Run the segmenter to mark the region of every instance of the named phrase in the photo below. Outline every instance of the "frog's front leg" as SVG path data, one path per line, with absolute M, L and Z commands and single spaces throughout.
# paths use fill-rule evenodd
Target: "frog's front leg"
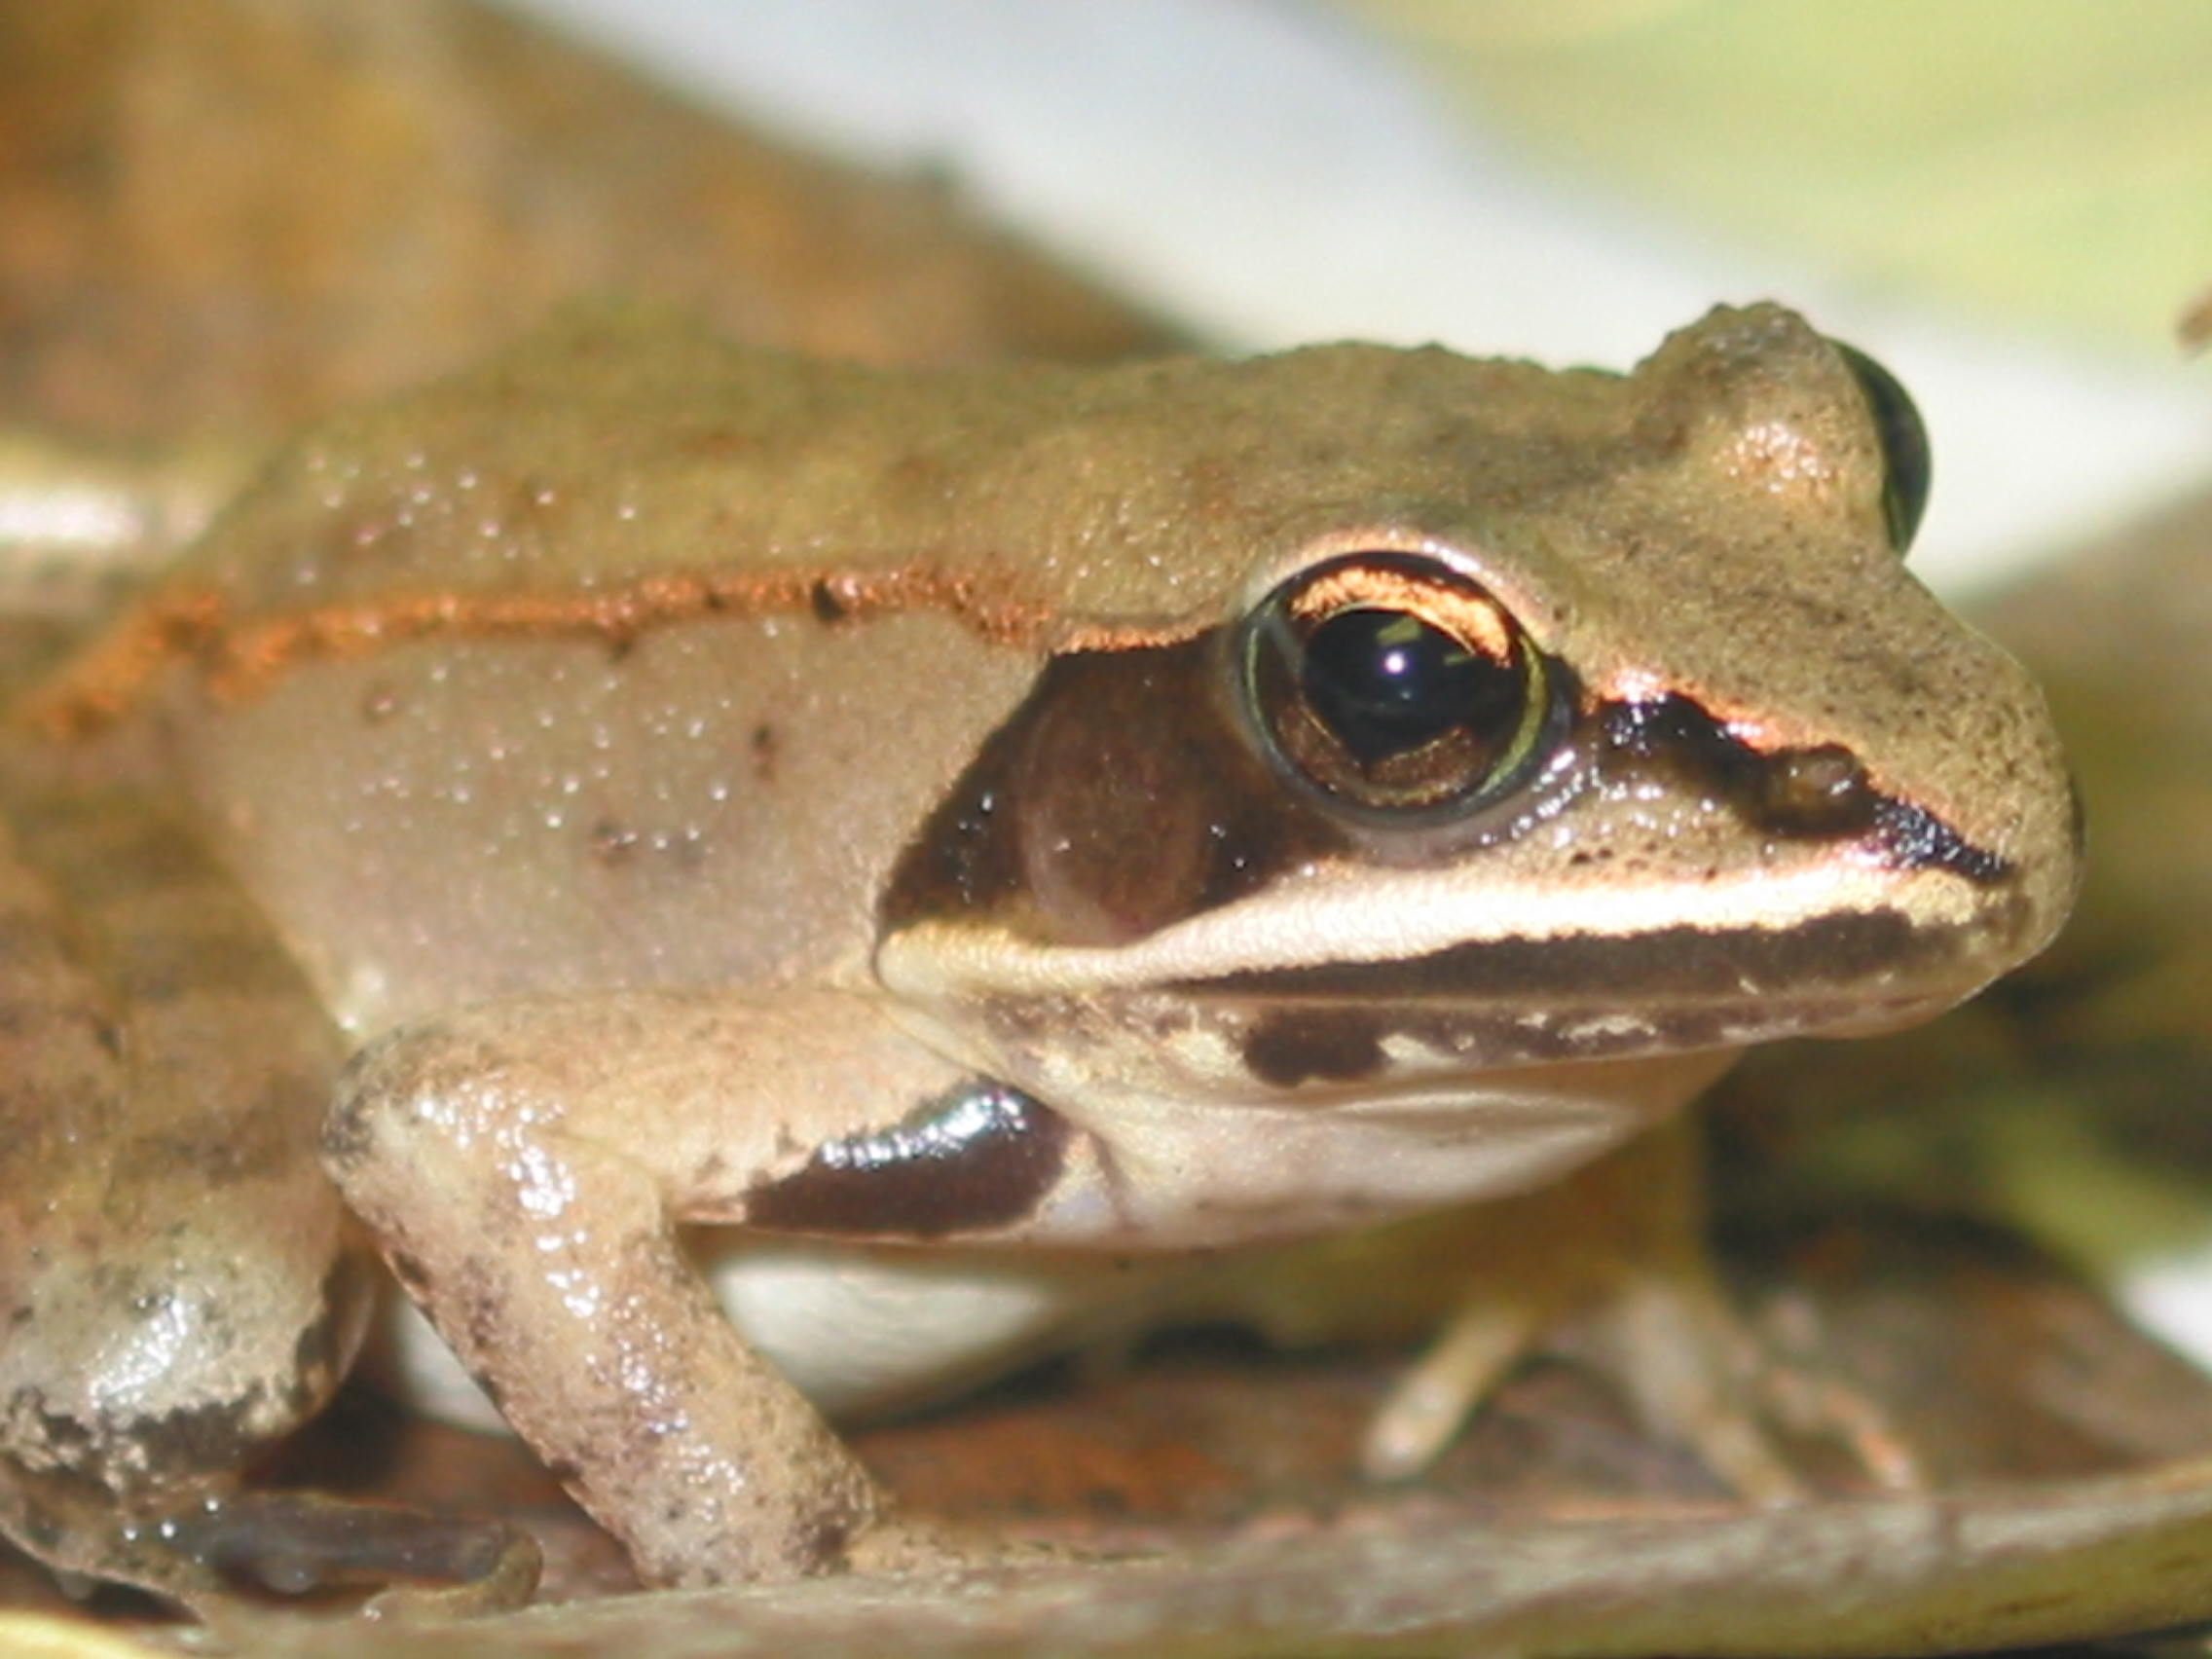
M 956 1092 L 970 1077 L 902 1034 L 860 997 L 795 990 L 751 997 L 645 993 L 495 1004 L 402 1030 L 366 1051 L 342 1081 L 325 1155 L 350 1202 L 374 1230 L 398 1275 L 516 1429 L 595 1517 L 622 1539 L 649 1582 L 689 1585 L 788 1576 L 841 1566 L 868 1533 L 870 1556 L 886 1536 L 883 1494 L 814 1409 L 730 1324 L 678 1241 L 677 1223 L 746 1223 L 768 1192 L 793 1193 L 814 1150 Z

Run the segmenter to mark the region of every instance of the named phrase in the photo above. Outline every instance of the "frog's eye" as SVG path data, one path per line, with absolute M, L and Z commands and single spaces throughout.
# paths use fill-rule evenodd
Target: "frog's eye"
M 1332 559 L 1288 579 L 1257 607 L 1242 633 L 1244 694 L 1252 720 L 1280 766 L 1338 804 L 1391 816 L 1465 810 L 1496 797 L 1524 780 L 1541 757 L 1554 719 L 1555 677 L 1513 617 L 1483 588 L 1440 561 L 1416 555 L 1375 551 Z
M 1899 382 L 1877 361 L 1844 343 L 1831 342 L 1858 382 L 1868 407 L 1883 449 L 1885 468 L 1883 506 L 1892 546 L 1900 554 L 1908 548 L 1924 514 L 1931 483 L 1932 460 L 1928 434 L 1914 402 Z

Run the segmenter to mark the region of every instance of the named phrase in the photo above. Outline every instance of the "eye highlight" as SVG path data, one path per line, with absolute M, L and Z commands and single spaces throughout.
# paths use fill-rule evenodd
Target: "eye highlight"
M 1555 705 L 1554 676 L 1513 617 L 1485 589 L 1437 559 L 1379 550 L 1332 559 L 1288 579 L 1256 608 L 1243 630 L 1244 691 L 1251 719 L 1281 768 L 1326 797 L 1366 814 L 1420 817 L 1466 810 L 1499 796 L 1525 778 L 1543 754 Z
M 1917 407 L 1901 384 L 1879 362 L 1850 345 L 1830 340 L 1859 385 L 1866 403 L 1882 447 L 1885 470 L 1883 507 L 1892 547 L 1901 555 L 1910 546 L 1925 511 L 1932 482 L 1932 455 L 1929 437 Z

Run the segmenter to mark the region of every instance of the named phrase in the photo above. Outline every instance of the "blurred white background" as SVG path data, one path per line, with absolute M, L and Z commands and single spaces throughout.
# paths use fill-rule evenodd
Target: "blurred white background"
M 2111 361 L 1913 310 L 1772 252 L 1707 240 L 1662 214 L 1567 183 L 1450 114 L 1424 82 L 1339 15 L 1290 0 L 508 0 L 622 52 L 693 93 L 728 102 L 814 144 L 881 165 L 941 168 L 994 212 L 1237 350 L 1349 335 L 1408 343 L 1437 339 L 1471 352 L 1625 366 L 1716 299 L 1784 298 L 1886 362 L 1911 387 L 1936 434 L 1937 488 L 1915 566 L 1954 593 L 2015 562 L 2060 553 L 2203 479 L 2212 451 L 2212 373 L 2172 360 Z

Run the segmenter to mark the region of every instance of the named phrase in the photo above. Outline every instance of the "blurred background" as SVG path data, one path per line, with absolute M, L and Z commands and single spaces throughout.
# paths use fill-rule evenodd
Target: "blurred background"
M 727 100 L 797 137 L 863 161 L 942 174 L 976 202 L 1234 350 L 1347 335 L 1622 367 L 1717 299 L 1785 298 L 1888 363 L 1913 390 L 1936 434 L 1938 489 L 1915 563 L 1954 594 L 2020 562 L 2057 554 L 2202 482 L 2212 456 L 2212 366 L 2185 361 L 2174 329 L 2212 278 L 2212 8 L 2181 0 L 509 0 L 707 98 Z

